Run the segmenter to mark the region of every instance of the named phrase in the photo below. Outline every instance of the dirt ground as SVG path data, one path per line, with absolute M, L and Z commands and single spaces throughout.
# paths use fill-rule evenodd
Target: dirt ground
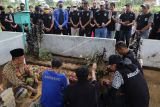
M 147 81 L 149 87 L 150 95 L 150 106 L 148 107 L 160 107 L 160 71 L 150 70 L 149 69 L 145 69 L 145 77 Z
M 160 69 L 159 71 L 147 69 L 144 70 L 145 77 L 147 81 L 149 87 L 150 95 L 150 106 L 148 107 L 160 107 L 160 80 L 159 78 L 160 74 Z M 28 103 L 34 100 L 30 99 L 24 103 L 23 107 L 29 107 L 26 105 L 30 105 Z M 1 74 L 3 67 L 0 67 L 0 74 Z M 40 93 L 41 87 L 40 85 L 39 89 L 39 93 Z M 0 77 L 0 83 L 1 81 L 1 75 Z

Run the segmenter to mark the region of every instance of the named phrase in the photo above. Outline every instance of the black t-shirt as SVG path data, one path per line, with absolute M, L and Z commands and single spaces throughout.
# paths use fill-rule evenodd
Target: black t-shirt
M 160 27 L 160 12 L 156 13 L 154 15 L 154 21 L 153 24 L 154 22 L 153 26 L 153 30 L 156 32 Z
M 90 10 L 86 11 L 82 10 L 80 15 L 80 19 L 82 23 L 82 25 L 85 25 L 88 21 L 92 19 L 93 15 L 91 11 Z M 90 25 L 89 23 L 87 27 L 86 25 L 86 28 L 91 26 Z
M 3 26 L 5 26 L 5 17 L 6 15 L 4 11 L 3 10 L 0 14 L 0 21 Z
M 106 23 L 105 24 L 109 21 L 109 12 L 106 10 L 102 11 L 97 11 L 95 14 L 95 19 L 98 24 L 100 24 L 101 27 L 102 23 Z
M 125 65 L 121 67 L 120 65 L 117 70 L 118 71 L 119 71 L 122 76 L 124 83 L 124 85 L 122 85 L 123 93 L 124 91 L 126 99 L 126 103 L 129 105 L 126 107 L 149 107 L 149 91 L 146 80 L 145 80 L 143 76 L 140 72 L 138 68 L 133 64 L 129 64 L 131 65 Z
M 79 22 L 80 13 L 77 9 L 77 11 L 74 11 L 70 12 L 70 16 L 69 16 L 72 20 L 75 25 L 77 25 Z
M 83 10 L 83 7 L 81 6 L 77 9 L 81 11 Z
M 93 12 L 93 17 L 91 23 L 94 24 L 94 20 L 95 14 L 98 10 L 98 8 L 91 8 L 92 14 Z
M 149 14 L 142 14 L 138 15 L 137 20 L 136 18 L 137 26 L 137 30 L 141 30 L 142 29 L 146 26 L 147 26 L 150 21 L 152 23 L 153 22 L 153 18 L 151 17 L 152 15 L 152 13 L 147 13 Z
M 43 19 L 43 23 L 45 27 L 50 28 L 52 23 L 52 14 L 45 14 L 44 12 L 43 16 L 42 21 Z
M 12 30 L 11 25 L 11 23 L 10 22 L 6 22 L 5 20 L 5 25 L 6 31 L 11 31 Z M 15 20 L 13 19 L 13 15 L 11 13 L 7 13 L 5 16 L 5 19 L 11 21 Z
M 67 107 L 102 107 L 101 104 L 102 104 L 99 99 L 100 99 L 99 90 L 97 86 L 85 81 L 81 82 L 78 81 L 78 82 L 72 85 L 67 86 L 66 90 L 65 88 L 64 97 L 64 105 Z
M 116 22 L 114 22 L 113 18 L 111 18 L 111 22 L 108 26 L 108 28 L 107 26 L 108 30 L 113 31 L 115 31 L 115 26 Z M 117 12 L 115 11 L 113 12 L 112 13 L 112 17 L 116 18 L 117 16 Z
M 135 20 L 135 13 L 132 12 L 128 12 L 121 14 L 120 18 L 122 20 L 122 22 L 127 22 L 129 24 L 129 23 L 132 23 L 132 21 L 134 21 Z M 132 26 L 124 26 L 124 25 L 121 25 L 121 30 L 131 30 L 132 29 Z M 127 22 L 128 21 L 128 22 Z

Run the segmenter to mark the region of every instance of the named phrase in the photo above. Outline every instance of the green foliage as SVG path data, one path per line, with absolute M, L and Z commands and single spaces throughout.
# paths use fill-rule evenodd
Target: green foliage
M 48 51 L 44 49 L 40 49 L 39 52 L 39 58 L 42 60 L 51 60 L 52 58 L 52 54 Z
M 43 25 L 43 24 L 41 20 L 39 20 L 37 25 L 34 25 L 32 26 L 30 31 L 28 31 L 26 37 L 27 37 L 26 41 L 27 39 L 27 46 L 28 44 L 27 50 L 28 54 L 34 55 L 36 58 L 39 58 L 39 52 L 41 51 L 39 51 L 41 44 L 42 38 L 43 40 L 43 34 L 42 36 L 43 32 L 43 29 L 42 31 Z

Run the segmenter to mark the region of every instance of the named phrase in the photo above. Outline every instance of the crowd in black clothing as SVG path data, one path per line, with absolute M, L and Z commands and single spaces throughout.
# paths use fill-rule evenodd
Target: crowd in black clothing
M 59 2 L 57 6 L 57 8 L 50 8 L 47 4 L 43 6 L 35 6 L 35 9 L 33 6 L 29 6 L 30 12 L 31 25 L 36 25 L 41 19 L 43 22 L 43 29 L 46 34 L 62 34 L 66 35 L 83 36 L 91 37 L 96 36 L 94 37 L 109 38 L 114 38 L 118 41 L 126 41 L 126 44 L 129 45 L 129 41 L 133 34 L 134 35 L 139 35 L 143 38 L 146 39 L 150 38 L 151 39 L 160 39 L 160 14 L 159 12 L 154 14 L 150 12 L 150 5 L 146 4 L 141 5 L 142 9 L 141 13 L 137 16 L 136 15 L 132 9 L 132 4 L 129 3 L 125 5 L 125 8 L 121 11 L 116 11 L 116 7 L 115 3 L 110 3 L 102 1 L 98 4 L 94 0 L 93 5 L 94 6 L 89 7 L 89 5 L 87 1 L 83 1 L 81 6 L 79 7 L 76 5 L 72 5 L 72 7 L 67 7 L 67 9 L 63 9 L 63 3 Z M 5 12 L 5 8 L 2 6 L 0 6 L 0 21 L 1 27 L 3 31 L 12 31 L 21 32 L 22 30 L 21 26 L 18 25 L 14 23 L 14 13 L 16 12 L 23 11 L 25 6 L 25 4 L 21 3 L 20 6 L 15 9 L 11 6 L 7 6 L 8 12 Z M 25 31 L 27 31 L 29 27 L 25 26 Z

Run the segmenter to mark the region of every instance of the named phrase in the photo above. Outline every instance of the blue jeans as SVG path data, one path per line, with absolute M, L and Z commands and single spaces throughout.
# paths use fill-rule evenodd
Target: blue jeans
M 95 37 L 104 38 L 106 38 L 107 32 L 107 28 L 97 28 L 95 31 Z
M 147 30 L 145 31 L 140 34 L 143 39 L 148 39 L 150 31 L 151 30 Z
M 131 36 L 131 30 L 124 30 L 126 31 L 122 30 L 120 32 L 120 41 L 122 41 L 126 42 L 127 48 L 129 45 L 129 44 Z

